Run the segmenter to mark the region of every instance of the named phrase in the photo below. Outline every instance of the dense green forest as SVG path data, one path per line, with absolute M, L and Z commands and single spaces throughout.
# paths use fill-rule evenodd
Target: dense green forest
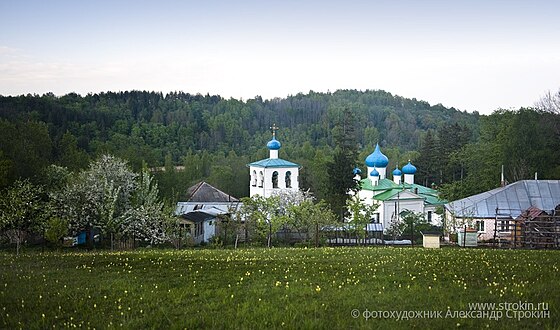
M 167 94 L 138 91 L 81 95 L 71 94 L 58 97 L 52 94 L 0 97 L 0 187 L 10 186 L 17 178 L 28 178 L 40 184 L 45 168 L 50 164 L 58 164 L 74 172 L 86 168 L 90 161 L 104 154 L 111 154 L 127 160 L 135 171 L 145 167 L 159 170 L 155 172 L 162 196 L 171 202 L 184 199 L 187 188 L 198 180 L 205 180 L 231 194 L 240 197 L 247 196 L 249 178 L 246 164 L 268 156 L 266 144 L 271 137 L 270 126 L 274 123 L 280 127 L 278 137 L 282 144 L 280 157 L 302 164 L 300 183 L 320 198 L 328 197 L 327 173 L 326 166 L 332 160 L 336 145 L 336 126 L 348 110 L 352 112 L 355 137 L 359 153 L 356 165 L 363 167 L 363 160 L 378 142 L 390 160 L 389 167 L 402 166 L 410 158 L 419 168 L 418 183 L 440 186 L 446 197 L 453 199 L 495 187 L 500 183 L 500 168 L 503 163 L 508 181 L 533 177 L 537 171 L 540 178 L 560 178 L 560 120 L 558 114 L 527 109 L 512 111 L 497 111 L 487 117 L 413 99 L 408 99 L 382 91 L 340 90 L 332 93 L 309 93 L 268 100 L 257 97 L 245 101 L 209 95 L 195 95 L 179 92 Z

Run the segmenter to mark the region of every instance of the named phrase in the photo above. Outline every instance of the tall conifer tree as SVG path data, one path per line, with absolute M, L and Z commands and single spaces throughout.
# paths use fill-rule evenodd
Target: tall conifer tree
M 335 144 L 335 151 L 333 157 L 333 161 L 327 164 L 328 182 L 327 180 L 328 193 L 327 198 L 332 210 L 339 218 L 342 222 L 346 213 L 346 201 L 348 198 L 348 190 L 356 190 L 357 182 L 353 178 L 352 170 L 354 168 L 358 153 L 355 130 L 355 119 L 354 115 L 350 109 L 345 108 L 342 113 L 342 117 L 332 131 Z

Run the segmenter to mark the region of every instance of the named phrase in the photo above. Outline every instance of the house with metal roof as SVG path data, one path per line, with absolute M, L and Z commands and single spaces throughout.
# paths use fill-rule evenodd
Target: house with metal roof
M 396 168 L 391 172 L 393 180 L 387 178 L 387 166 L 389 162 L 388 158 L 382 153 L 378 144 L 373 153 L 367 156 L 364 163 L 367 167 L 367 178 L 361 179 L 361 171 L 357 167 L 354 171 L 355 179 L 359 181 L 361 189 L 358 192 L 358 196 L 366 203 L 370 205 L 378 205 L 377 211 L 375 217 L 372 221 L 382 225 L 383 231 L 390 227 L 391 223 L 400 221 L 400 217 L 403 212 L 408 211 L 424 214 L 427 220 L 435 226 L 441 226 L 441 218 L 436 212 L 436 208 L 443 205 L 446 202 L 439 198 L 437 190 L 414 183 L 414 177 L 417 170 L 415 166 L 409 161 L 402 169 Z
M 207 243 L 215 236 L 219 234 L 219 222 L 226 217 L 238 211 L 241 207 L 242 203 L 236 198 L 220 190 L 205 182 L 201 182 L 187 189 L 187 194 L 191 197 L 185 202 L 178 202 L 176 207 L 175 214 L 180 218 L 179 222 L 185 229 L 192 240 L 193 244 Z
M 274 124 L 271 128 L 273 133 L 272 139 L 266 144 L 269 151 L 269 158 L 260 160 L 246 165 L 250 171 L 250 197 L 256 195 L 260 195 L 266 198 L 271 197 L 276 191 L 285 190 L 299 191 L 299 183 L 298 178 L 300 165 L 277 157 L 282 144 L 276 138 L 276 132 L 277 128 Z
M 511 184 L 445 204 L 445 212 L 446 222 L 457 227 L 467 224 L 477 229 L 479 240 L 489 240 L 495 237 L 495 232 L 500 236 L 508 236 L 514 228 L 512 222 L 525 211 L 531 208 L 535 208 L 551 213 L 560 203 L 560 180 L 522 180 Z

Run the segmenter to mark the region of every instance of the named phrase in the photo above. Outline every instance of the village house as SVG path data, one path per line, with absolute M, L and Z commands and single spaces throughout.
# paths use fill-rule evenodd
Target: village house
M 220 233 L 220 221 L 224 219 L 228 216 L 240 210 L 242 204 L 238 199 L 220 190 L 205 182 L 201 182 L 188 189 L 187 194 L 191 197 L 185 202 L 178 202 L 176 208 L 175 214 L 180 218 L 179 222 L 186 230 L 192 240 L 192 244 L 208 243 L 212 238 Z
M 548 214 L 553 214 L 555 207 L 560 204 L 560 180 L 523 180 L 445 204 L 445 221 L 450 224 L 454 231 L 467 224 L 478 231 L 478 239 L 484 241 L 498 239 L 515 239 L 515 220 L 527 215 L 532 216 L 535 211 L 539 216 L 542 211 Z

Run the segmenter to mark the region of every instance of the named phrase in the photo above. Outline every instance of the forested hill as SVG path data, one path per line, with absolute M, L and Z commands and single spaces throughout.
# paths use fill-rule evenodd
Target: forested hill
M 333 93 L 316 93 L 300 94 L 282 99 L 263 100 L 259 97 L 245 101 L 184 93 L 171 93 L 164 96 L 160 93 L 134 91 L 130 92 L 93 94 L 82 96 L 71 94 L 59 97 L 50 94 L 39 96 L 0 97 L 0 117 L 13 124 L 34 122 L 46 124 L 52 151 L 49 160 L 56 161 L 62 155 L 59 146 L 67 132 L 77 139 L 79 148 L 92 155 L 107 151 L 123 156 L 137 166 L 143 158 L 150 166 L 163 165 L 165 155 L 170 154 L 177 163 L 189 150 L 194 151 L 206 150 L 210 152 L 233 150 L 237 153 L 250 155 L 263 146 L 270 137 L 269 127 L 274 123 L 281 127 L 280 136 L 286 146 L 297 147 L 307 141 L 313 146 L 332 145 L 331 130 L 344 108 L 351 108 L 357 119 L 357 140 L 365 147 L 379 141 L 381 145 L 410 150 L 417 149 L 419 137 L 428 129 L 436 129 L 446 123 L 460 123 L 476 131 L 478 115 L 446 108 L 440 105 L 430 106 L 427 102 L 404 98 L 382 91 L 372 91 L 341 90 Z M 1 125 L 9 125 L 5 120 Z
M 180 92 L 167 94 L 139 91 L 78 95 L 74 93 L 58 97 L 52 94 L 0 98 L 0 186 L 10 185 L 15 179 L 38 176 L 48 164 L 64 165 L 71 170 L 83 169 L 92 158 L 103 153 L 110 153 L 128 160 L 136 170 L 144 163 L 149 167 L 185 165 L 188 172 L 181 184 L 187 185 L 200 178 L 207 178 L 223 188 L 242 197 L 248 189 L 239 183 L 246 178 L 244 163 L 267 156 L 265 146 L 271 135 L 269 127 L 275 122 L 280 128 L 279 138 L 283 144 L 281 155 L 302 163 L 308 169 L 302 173 L 303 184 L 309 187 L 318 184 L 320 173 L 313 175 L 310 167 L 319 166 L 321 157 L 329 158 L 333 144 L 333 129 L 346 107 L 353 112 L 356 120 L 356 137 L 362 154 L 370 153 L 377 141 L 389 154 L 391 160 L 402 164 L 409 157 L 416 159 L 421 141 L 428 131 L 436 131 L 447 125 L 457 125 L 469 133 L 467 142 L 477 140 L 479 132 L 479 115 L 437 105 L 433 106 L 424 101 L 396 96 L 384 91 L 339 90 L 333 93 L 319 93 L 313 92 L 269 100 L 258 97 L 244 101 L 208 95 L 194 95 Z

